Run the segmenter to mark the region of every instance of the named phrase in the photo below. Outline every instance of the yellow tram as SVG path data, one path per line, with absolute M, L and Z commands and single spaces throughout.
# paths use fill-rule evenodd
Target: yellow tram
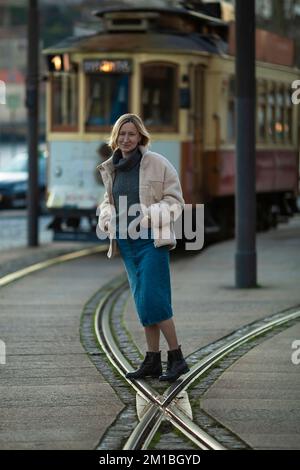
M 104 188 L 95 170 L 101 159 L 108 155 L 105 145 L 113 123 L 123 113 L 132 112 L 141 116 L 152 135 L 152 149 L 166 156 L 177 170 L 180 177 L 186 203 L 205 203 L 206 231 L 219 231 L 223 236 L 232 232 L 234 222 L 235 146 L 234 58 L 233 23 L 184 8 L 118 8 L 110 7 L 95 12 L 100 20 L 98 34 L 68 39 L 44 51 L 48 64 L 49 75 L 47 85 L 47 138 L 49 149 L 48 188 L 47 206 L 58 222 L 53 224 L 56 239 L 88 239 L 95 231 L 96 209 L 103 197 Z M 299 163 L 299 107 L 291 102 L 292 85 L 300 76 L 300 72 L 292 64 L 291 41 L 277 37 L 273 45 L 273 63 L 269 63 L 262 46 L 257 63 L 257 148 L 256 161 L 258 228 L 266 229 L 296 211 L 295 200 L 298 189 Z M 90 224 L 83 230 L 80 223 L 86 215 Z M 284 44 L 285 55 L 276 54 L 276 50 L 281 51 Z

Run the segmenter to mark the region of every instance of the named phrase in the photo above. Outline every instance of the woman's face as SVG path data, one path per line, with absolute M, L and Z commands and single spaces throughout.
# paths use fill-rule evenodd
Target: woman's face
M 129 123 L 125 123 L 121 126 L 117 140 L 117 144 L 124 155 L 128 154 L 131 152 L 136 148 L 140 141 L 141 136 L 136 127 L 132 122 L 127 122 Z

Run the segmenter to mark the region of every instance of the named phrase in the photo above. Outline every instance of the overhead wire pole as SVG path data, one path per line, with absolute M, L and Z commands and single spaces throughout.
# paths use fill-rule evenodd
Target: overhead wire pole
M 241 288 L 255 287 L 257 282 L 256 237 L 256 204 L 255 181 L 256 166 L 255 129 L 255 14 L 255 0 L 236 0 L 236 92 L 237 126 L 236 173 L 236 197 L 235 201 L 236 235 L 235 276 L 236 287 Z
M 38 0 L 28 0 L 28 36 L 27 59 L 26 99 L 28 123 L 27 137 L 28 141 L 28 152 L 29 158 L 28 167 L 29 175 L 27 201 L 28 215 L 28 223 L 27 227 L 28 235 L 28 246 L 38 246 L 38 214 L 39 200 L 38 177 L 38 138 L 39 134 L 38 121 L 38 87 L 39 65 L 39 23 Z

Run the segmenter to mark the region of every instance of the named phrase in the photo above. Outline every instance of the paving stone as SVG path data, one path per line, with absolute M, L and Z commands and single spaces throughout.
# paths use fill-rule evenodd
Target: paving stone
M 80 341 L 79 333 L 81 316 L 85 303 L 99 288 L 124 270 L 119 258 L 109 262 L 105 254 L 99 254 L 57 265 L 30 275 L 2 288 L 0 292 L 0 337 L 6 344 L 6 364 L 0 364 L 0 449 L 93 449 L 97 446 L 102 435 L 115 419 L 124 406 L 110 385 L 98 371 L 88 357 Z

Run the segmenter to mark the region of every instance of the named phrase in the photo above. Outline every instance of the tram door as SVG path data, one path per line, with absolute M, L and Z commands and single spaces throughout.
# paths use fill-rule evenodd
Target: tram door
M 204 173 L 203 175 L 204 167 L 203 155 L 204 141 L 204 65 L 195 65 L 193 68 L 193 105 L 194 107 L 192 115 L 192 119 L 193 149 L 193 166 L 194 170 L 193 187 L 193 203 L 202 203 L 204 200 L 204 190 L 203 186 L 204 180 Z

